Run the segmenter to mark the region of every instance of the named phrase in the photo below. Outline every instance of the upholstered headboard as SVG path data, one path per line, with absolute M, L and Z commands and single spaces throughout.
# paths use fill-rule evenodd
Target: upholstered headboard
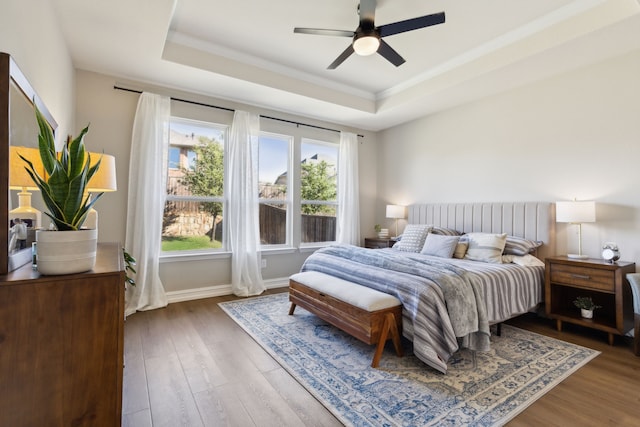
M 544 242 L 543 246 L 538 249 L 537 255 L 541 260 L 556 253 L 555 230 L 555 204 L 548 202 L 508 202 L 506 203 L 470 203 L 448 204 L 415 204 L 408 207 L 408 223 L 431 224 L 449 228 L 465 233 L 471 232 L 504 233 L 511 235 Z

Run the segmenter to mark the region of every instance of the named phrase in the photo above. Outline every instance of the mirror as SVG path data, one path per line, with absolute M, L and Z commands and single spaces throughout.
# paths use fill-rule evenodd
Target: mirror
M 0 191 L 7 196 L 0 198 L 0 210 L 5 226 L 0 229 L 0 241 L 4 242 L 0 247 L 0 274 L 5 274 L 31 261 L 31 244 L 35 239 L 35 230 L 42 226 L 40 213 L 31 207 L 30 193 L 34 190 L 24 187 L 27 183 L 16 183 L 18 173 L 22 172 L 21 164 L 22 160 L 16 157 L 14 148 L 25 147 L 37 156 L 38 136 L 38 129 L 33 104 L 36 104 L 55 131 L 57 124 L 13 59 L 7 53 L 0 53 L 0 148 L 2 156 L 2 168 L 0 172 Z M 33 202 L 39 201 L 40 195 L 35 191 Z M 20 148 L 19 153 L 24 155 L 26 149 Z

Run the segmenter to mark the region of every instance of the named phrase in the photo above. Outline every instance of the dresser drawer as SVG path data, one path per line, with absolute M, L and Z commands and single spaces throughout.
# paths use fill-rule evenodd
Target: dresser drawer
M 551 264 L 550 273 L 551 282 L 578 286 L 586 288 L 602 290 L 614 292 L 615 288 L 615 272 L 611 270 L 555 264 Z

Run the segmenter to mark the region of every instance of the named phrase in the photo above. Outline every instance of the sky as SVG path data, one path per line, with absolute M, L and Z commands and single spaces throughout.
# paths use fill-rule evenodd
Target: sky
M 273 183 L 277 177 L 287 170 L 288 157 L 288 139 L 275 136 L 260 136 L 260 145 L 259 154 L 260 158 L 259 167 L 259 181 Z M 196 133 L 219 141 L 223 138 L 224 131 L 204 125 L 199 125 L 194 121 L 172 121 L 171 128 L 178 132 L 186 134 Z M 312 156 L 316 154 L 337 160 L 337 146 L 333 144 L 310 143 L 310 142 L 301 144 L 301 158 L 304 159 Z

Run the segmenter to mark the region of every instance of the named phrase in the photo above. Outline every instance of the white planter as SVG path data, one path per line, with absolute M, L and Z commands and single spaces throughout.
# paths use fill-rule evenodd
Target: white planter
M 581 316 L 584 318 L 590 319 L 593 318 L 593 310 L 581 309 Z
M 78 273 L 91 270 L 95 264 L 97 245 L 97 229 L 85 229 L 74 231 L 58 231 L 40 230 L 36 231 L 37 251 L 37 268 L 40 273 L 44 275 L 58 275 Z
M 381 238 L 388 238 L 389 236 L 389 230 L 387 229 L 381 229 L 378 233 L 378 237 Z

